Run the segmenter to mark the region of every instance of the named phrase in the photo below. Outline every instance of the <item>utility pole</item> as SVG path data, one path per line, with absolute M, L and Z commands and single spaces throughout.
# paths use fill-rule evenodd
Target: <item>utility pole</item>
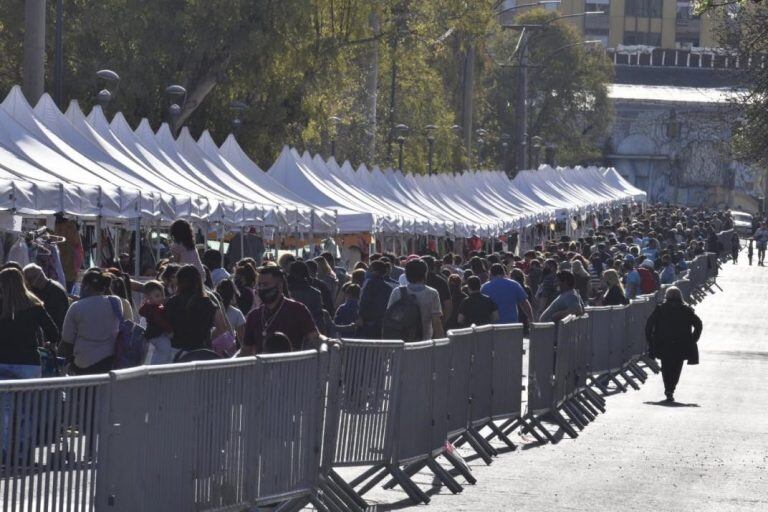
M 46 0 L 25 0 L 25 24 L 23 66 L 23 92 L 28 102 L 32 105 L 36 104 L 44 91 L 45 57 Z
M 54 67 L 54 81 L 53 94 L 55 102 L 59 108 L 63 111 L 63 57 L 63 0 L 56 0 L 55 44 Z
M 515 164 L 514 168 L 516 172 L 527 169 L 527 137 L 528 115 L 528 65 L 529 47 L 528 42 L 529 34 L 524 28 L 521 37 L 521 45 L 520 63 L 517 69 L 517 83 L 515 117 Z
M 468 170 L 471 170 L 472 166 L 473 111 L 474 107 L 474 79 L 476 55 L 476 48 L 473 42 L 470 41 L 465 58 L 464 67 L 462 124 L 465 150 L 467 156 Z

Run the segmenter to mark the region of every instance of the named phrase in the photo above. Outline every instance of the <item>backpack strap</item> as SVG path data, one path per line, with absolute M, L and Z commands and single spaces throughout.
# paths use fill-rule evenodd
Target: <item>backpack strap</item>
M 113 312 L 120 322 L 124 322 L 124 318 L 120 306 L 120 299 L 116 297 L 112 296 L 107 297 Z

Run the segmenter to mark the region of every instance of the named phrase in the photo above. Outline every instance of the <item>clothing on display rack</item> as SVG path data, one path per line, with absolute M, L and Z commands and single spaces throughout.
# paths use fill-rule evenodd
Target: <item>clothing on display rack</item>
M 263 240 L 260 236 L 250 233 L 246 233 L 244 238 L 245 242 L 243 249 L 241 253 L 241 242 L 242 238 L 240 233 L 236 233 L 230 242 L 226 252 L 227 261 L 231 265 L 238 261 L 244 257 L 248 257 L 252 258 L 258 262 L 261 262 L 264 255 L 265 249 Z
M 66 241 L 60 245 L 60 257 L 66 281 L 67 289 L 71 289 L 72 284 L 77 281 L 78 274 L 85 260 L 85 256 L 77 222 L 63 218 L 62 216 L 57 216 L 54 233 L 59 236 L 63 237 Z
M 29 246 L 23 237 L 19 237 L 14 243 L 8 253 L 7 260 L 9 262 L 17 262 L 22 268 L 30 263 L 29 252 Z

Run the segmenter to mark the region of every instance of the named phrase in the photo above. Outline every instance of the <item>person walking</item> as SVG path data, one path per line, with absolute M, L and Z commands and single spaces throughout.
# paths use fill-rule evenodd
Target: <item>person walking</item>
M 320 345 L 320 335 L 311 314 L 305 305 L 300 302 L 288 298 L 284 295 L 285 283 L 284 273 L 280 267 L 269 266 L 260 268 L 258 282 L 258 294 L 261 302 L 260 306 L 250 312 L 247 316 L 243 343 L 240 353 L 241 357 L 263 353 L 268 347 L 268 340 L 278 333 L 282 333 L 289 341 L 288 346 L 293 350 L 317 349 Z
M 520 306 L 526 317 L 532 321 L 534 318 L 532 308 L 527 295 L 523 287 L 517 282 L 511 279 L 507 278 L 503 265 L 496 263 L 490 267 L 490 280 L 481 287 L 481 292 L 491 298 L 497 306 L 499 311 L 499 318 L 498 323 L 503 324 L 519 323 L 518 312 L 518 306 Z
M 167 316 L 173 330 L 171 345 L 175 352 L 174 357 L 179 358 L 178 352 L 188 352 L 210 348 L 211 340 L 228 330 L 228 324 L 220 307 L 208 296 L 203 287 L 202 275 L 194 265 L 185 265 L 178 272 L 176 276 L 177 286 L 177 294 L 166 301 L 165 308 Z
M 369 270 L 370 276 L 365 280 L 361 290 L 359 305 L 360 326 L 358 330 L 357 335 L 365 339 L 381 339 L 382 333 L 382 323 L 393 288 L 385 281 L 386 265 L 382 260 L 372 261 Z
M 33 293 L 42 301 L 44 308 L 56 325 L 59 331 L 62 329 L 65 316 L 70 304 L 66 291 L 60 283 L 47 277 L 41 267 L 33 263 L 31 263 L 24 267 L 24 278 L 29 287 L 29 291 Z
M 416 258 L 408 262 L 405 267 L 405 274 L 408 284 L 392 290 L 383 322 L 383 334 L 385 338 L 396 339 L 392 332 L 399 331 L 399 338 L 407 342 L 427 340 L 444 337 L 444 331 L 442 317 L 443 313 L 439 293 L 433 288 L 426 285 L 428 266 L 423 260 Z M 406 302 L 410 308 L 415 305 L 419 312 L 415 326 L 407 325 L 390 325 L 390 320 L 394 317 L 393 312 Z
M 629 300 L 626 297 L 625 291 L 622 285 L 619 275 L 615 269 L 608 269 L 603 272 L 603 278 L 605 281 L 607 290 L 602 297 L 601 305 L 606 306 L 612 306 L 625 305 L 629 304 Z
M 82 279 L 80 300 L 72 304 L 65 317 L 58 354 L 71 360 L 70 373 L 84 375 L 106 373 L 112 370 L 115 350 L 115 344 L 119 326 L 119 315 L 123 316 L 123 302 L 119 297 L 110 295 L 113 275 L 95 268 L 86 272 Z
M 42 302 L 26 288 L 22 272 L 16 268 L 6 268 L 0 272 L 0 295 L 2 302 L 0 311 L 0 380 L 40 378 L 42 374 L 41 361 L 38 349 L 38 334 L 41 330 L 44 335 L 42 342 L 56 344 L 59 340 L 59 331 L 54 322 L 44 308 Z M 37 399 L 33 402 L 31 396 L 26 400 L 27 406 L 22 406 L 23 394 L 5 392 L 0 394 L 0 462 L 12 466 L 20 460 L 24 466 L 30 464 L 33 447 L 31 443 L 33 432 L 32 415 Z
M 758 266 L 764 266 L 765 255 L 766 253 L 766 249 L 768 246 L 768 229 L 765 224 L 761 222 L 758 227 L 754 234 L 754 239 L 758 254 Z
M 560 292 L 559 296 L 553 301 L 541 315 L 540 322 L 557 322 L 570 315 L 582 316 L 584 313 L 584 304 L 580 295 L 575 289 L 575 279 L 573 273 L 567 270 L 557 272 L 556 277 Z
M 689 365 L 699 364 L 699 356 L 697 344 L 702 332 L 702 322 L 691 307 L 686 304 L 679 288 L 672 286 L 666 290 L 664 303 L 656 307 L 648 319 L 645 328 L 646 339 L 649 345 L 649 353 L 651 357 L 661 360 L 666 402 L 674 402 L 674 393 L 678 384 L 684 362 L 687 360 Z
M 467 286 L 468 296 L 459 304 L 457 321 L 460 326 L 467 327 L 473 325 L 484 325 L 498 322 L 499 318 L 498 305 L 489 297 L 481 293 L 481 283 L 479 277 L 475 276 L 470 276 L 467 280 Z
M 173 242 L 170 246 L 170 250 L 174 261 L 182 265 L 188 264 L 194 266 L 199 272 L 201 276 L 205 275 L 202 262 L 199 254 L 196 249 L 193 229 L 190 223 L 184 220 L 180 219 L 172 223 L 170 229 L 170 234 Z
M 2 305 L 0 311 L 0 333 L 2 333 L 0 344 L 0 379 L 20 379 L 41 377 L 41 363 L 38 351 L 38 331 L 42 330 L 44 336 L 43 341 L 56 345 L 59 341 L 60 332 L 39 298 L 26 288 L 22 272 L 15 268 L 6 268 L 0 272 L 0 297 L 2 297 Z

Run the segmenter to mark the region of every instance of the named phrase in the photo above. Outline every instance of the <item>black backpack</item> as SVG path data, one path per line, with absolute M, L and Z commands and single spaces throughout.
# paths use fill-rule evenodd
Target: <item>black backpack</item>
M 408 293 L 407 287 L 401 286 L 399 289 L 399 299 L 388 308 L 384 315 L 382 323 L 382 333 L 384 339 L 398 339 L 406 342 L 419 341 L 423 338 L 420 307 L 414 295 Z

